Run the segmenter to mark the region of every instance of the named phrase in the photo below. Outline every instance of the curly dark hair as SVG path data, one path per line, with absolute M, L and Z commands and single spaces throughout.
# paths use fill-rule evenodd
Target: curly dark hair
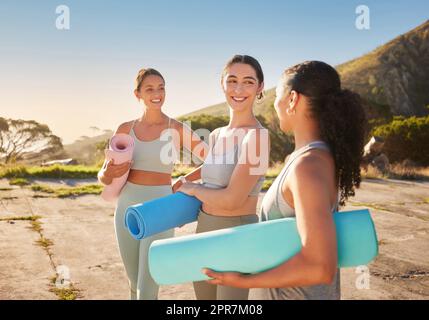
M 359 188 L 361 180 L 360 169 L 364 148 L 364 140 L 366 136 L 367 126 L 366 116 L 360 96 L 356 93 L 341 87 L 340 77 L 336 70 L 330 65 L 320 61 L 306 61 L 286 69 L 283 75 L 285 90 L 294 91 L 304 95 L 308 98 L 311 116 L 318 120 L 321 137 L 330 146 L 335 163 L 336 180 L 341 193 L 339 203 L 342 207 L 348 198 L 355 195 L 355 188 Z

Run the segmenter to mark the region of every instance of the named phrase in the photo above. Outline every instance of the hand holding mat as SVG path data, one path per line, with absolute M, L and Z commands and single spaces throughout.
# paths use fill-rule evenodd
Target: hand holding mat
M 157 233 L 192 222 L 196 220 L 202 203 L 196 197 L 190 196 L 181 192 L 177 192 L 170 195 L 148 201 L 144 203 L 131 206 L 127 208 L 125 216 L 125 225 L 128 229 L 131 235 L 137 240 L 145 238 Z
M 211 279 L 200 271 L 205 267 L 219 272 L 232 271 L 247 273 L 258 273 L 277 266 L 297 254 L 302 249 L 301 240 L 297 228 L 295 218 L 284 218 L 273 220 L 175 238 L 154 241 L 151 245 L 149 251 L 149 270 L 154 280 L 161 285 L 177 284 L 192 281 Z M 336 230 L 339 267 L 349 267 L 368 264 L 378 255 L 378 243 L 374 225 L 368 210 L 354 210 L 356 211 L 338 212 L 334 213 L 334 218 Z
M 128 161 L 132 159 L 134 148 L 134 140 L 131 136 L 127 134 L 120 133 L 114 135 L 109 142 L 109 148 L 105 152 L 105 156 L 107 161 L 113 159 L 115 164 L 120 164 Z M 116 201 L 120 193 L 120 192 L 126 181 L 129 173 L 129 171 L 119 178 L 114 178 L 111 184 L 105 185 L 101 195 L 102 198 L 107 201 Z

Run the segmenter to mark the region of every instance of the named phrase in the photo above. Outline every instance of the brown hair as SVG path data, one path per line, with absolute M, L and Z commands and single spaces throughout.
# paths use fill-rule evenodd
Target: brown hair
M 153 75 L 159 76 L 164 82 L 165 84 L 165 81 L 163 77 L 160 72 L 152 68 L 148 68 L 146 69 L 144 68 L 140 70 L 139 71 L 135 81 L 135 90 L 139 91 L 142 83 L 148 76 Z
M 222 82 L 228 68 L 232 66 L 234 64 L 239 63 L 246 64 L 252 67 L 255 71 L 258 80 L 260 85 L 264 80 L 264 76 L 261 65 L 259 63 L 256 59 L 248 55 L 234 55 L 226 64 L 222 73 L 221 80 Z M 258 95 L 257 99 L 262 99 L 263 95 L 263 91 Z
M 344 205 L 347 198 L 355 194 L 354 189 L 359 186 L 361 181 L 360 168 L 360 163 L 363 157 L 364 141 L 366 133 L 366 116 L 360 96 L 352 91 L 341 88 L 340 76 L 332 66 L 320 61 L 307 61 L 288 68 L 283 75 L 283 83 L 285 92 L 295 91 L 302 94 L 308 98 L 311 116 L 318 122 L 322 139 L 327 142 L 331 149 L 335 162 L 336 178 L 341 192 L 339 204 Z

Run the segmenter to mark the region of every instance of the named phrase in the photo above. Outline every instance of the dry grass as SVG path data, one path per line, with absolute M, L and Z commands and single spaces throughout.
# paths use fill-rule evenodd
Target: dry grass
M 43 231 L 42 224 L 38 219 L 38 218 L 36 219 L 31 221 L 31 225 L 30 229 L 36 232 L 41 233 Z
M 0 218 L 0 221 L 30 221 L 34 222 L 41 218 L 40 216 L 36 216 L 32 215 L 33 216 L 18 216 L 4 217 Z
M 67 286 L 61 287 L 57 287 L 56 285 L 57 279 L 57 275 L 51 277 L 51 284 L 53 287 L 49 290 L 58 296 L 59 300 L 75 300 L 80 297 L 81 297 L 81 293 L 79 289 L 75 288 L 71 283 Z
M 429 167 L 420 167 L 406 166 L 402 164 L 391 164 L 386 172 L 382 172 L 376 168 L 372 166 L 368 166 L 367 170 L 362 169 L 361 172 L 362 178 L 371 179 L 391 179 L 408 180 L 412 180 L 429 181 Z
M 97 195 L 102 193 L 103 186 L 99 184 L 89 184 L 80 186 L 72 187 L 60 187 L 54 188 L 47 185 L 42 185 L 36 184 L 31 186 L 31 189 L 36 192 L 40 192 L 52 194 L 56 197 L 63 198 L 73 196 L 77 196 L 89 194 L 93 194 Z
M 389 212 L 393 212 L 390 209 L 380 204 L 376 203 L 361 202 L 353 201 L 349 201 L 346 203 L 352 206 L 359 207 L 373 208 L 372 209 L 385 211 Z
M 55 165 L 43 167 L 44 166 L 27 166 L 19 164 L 13 165 L 0 166 L 0 178 L 7 178 L 11 179 L 16 178 L 50 178 L 63 179 L 68 178 L 73 179 L 77 179 L 96 178 L 98 172 L 100 168 L 95 166 L 73 165 Z
M 54 244 L 52 240 L 45 238 L 42 234 L 41 238 L 36 241 L 37 244 L 42 247 L 46 249 L 47 249 L 53 245 Z M 41 228 L 40 230 L 42 230 Z
M 367 179 L 386 179 L 387 177 L 383 172 L 379 171 L 376 167 L 370 166 L 368 166 L 366 170 L 361 168 L 361 177 Z
M 96 166 L 87 167 L 83 166 L 63 166 L 39 167 L 28 167 L 19 165 L 13 166 L 0 166 L 0 178 L 10 178 L 10 183 L 23 186 L 30 183 L 24 178 L 73 178 L 78 179 L 91 177 L 95 179 L 99 168 Z M 387 179 L 416 180 L 429 181 L 429 167 L 414 167 L 401 164 L 392 164 L 386 172 L 382 172 L 369 165 L 367 170 L 361 170 L 362 178 L 371 179 Z M 53 194 L 58 197 L 76 196 L 86 194 L 100 194 L 103 187 L 102 185 L 89 185 L 80 187 L 68 188 L 58 188 L 54 189 L 46 186 L 34 185 L 30 187 L 35 191 Z M 264 184 L 263 190 L 267 190 L 284 166 L 284 162 L 277 162 L 267 169 L 266 180 Z M 174 167 L 172 177 L 175 178 L 187 174 L 196 168 L 196 166 L 179 164 Z
M 9 185 L 15 185 L 20 186 L 29 185 L 30 183 L 27 179 L 23 178 L 13 178 L 9 180 Z

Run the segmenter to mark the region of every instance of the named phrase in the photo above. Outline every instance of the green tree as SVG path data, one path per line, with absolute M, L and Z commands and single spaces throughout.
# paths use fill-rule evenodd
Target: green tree
M 63 150 L 63 146 L 60 138 L 52 133 L 48 126 L 37 122 L 33 120 L 20 120 L 8 119 L 0 117 L 0 160 L 7 164 L 11 162 L 22 160 L 23 154 L 29 152 L 56 153 Z

